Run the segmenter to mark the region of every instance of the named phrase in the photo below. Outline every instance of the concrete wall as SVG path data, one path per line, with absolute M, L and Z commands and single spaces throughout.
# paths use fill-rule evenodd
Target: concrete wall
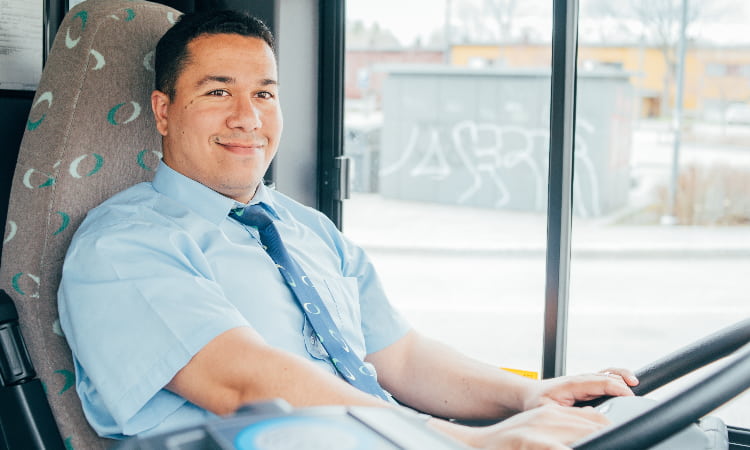
M 451 204 L 531 211 L 546 210 L 549 112 L 549 73 L 544 71 L 509 71 L 423 68 L 391 71 L 384 87 L 383 125 L 378 158 L 379 190 L 382 195 L 395 198 Z M 586 74 L 579 76 L 574 191 L 574 212 L 581 216 L 598 216 L 610 213 L 625 205 L 629 186 L 629 167 L 632 108 L 632 91 L 626 73 Z

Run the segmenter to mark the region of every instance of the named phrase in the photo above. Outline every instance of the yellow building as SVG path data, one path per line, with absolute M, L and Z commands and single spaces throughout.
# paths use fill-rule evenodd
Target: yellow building
M 722 47 L 690 46 L 686 53 L 686 70 L 685 74 L 684 107 L 687 113 L 696 116 L 719 119 L 729 104 L 750 102 L 750 46 L 738 47 Z M 579 44 L 579 71 L 606 68 L 623 70 L 632 74 L 631 82 L 640 101 L 640 116 L 655 117 L 668 113 L 674 101 L 675 82 L 671 79 L 664 56 L 659 48 L 651 46 L 603 44 L 599 45 Z M 451 62 L 455 66 L 480 67 L 490 65 L 515 68 L 537 68 L 550 66 L 551 46 L 547 44 L 514 43 L 506 45 L 480 45 L 474 44 L 454 45 L 451 50 Z

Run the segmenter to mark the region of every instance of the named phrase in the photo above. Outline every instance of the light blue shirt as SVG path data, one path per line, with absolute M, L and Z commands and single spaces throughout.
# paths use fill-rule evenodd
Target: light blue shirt
M 272 260 L 261 248 L 256 230 L 227 217 L 236 202 L 180 174 L 162 163 L 151 183 L 142 183 L 123 191 L 89 212 L 77 231 L 67 253 L 58 298 L 61 325 L 74 356 L 77 390 L 87 419 L 100 435 L 115 438 L 147 432 L 158 432 L 202 421 L 215 416 L 163 388 L 208 341 L 234 327 L 251 326 L 272 346 L 306 358 L 333 374 L 337 374 Z M 262 185 L 251 203 L 263 202 L 280 221 L 277 226 L 288 250 L 312 280 L 349 346 L 362 358 L 395 342 L 409 330 L 407 322 L 389 304 L 374 269 L 362 249 L 348 241 L 324 215 Z

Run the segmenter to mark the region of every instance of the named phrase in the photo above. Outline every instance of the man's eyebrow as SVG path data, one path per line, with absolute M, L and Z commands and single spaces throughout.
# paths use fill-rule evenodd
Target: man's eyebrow
M 233 84 L 236 82 L 235 78 L 229 76 L 215 75 L 207 75 L 198 81 L 194 87 L 199 88 L 209 83 L 214 82 L 226 84 Z
M 225 84 L 235 84 L 236 80 L 234 77 L 221 75 L 207 75 L 198 81 L 195 85 L 196 88 L 199 88 L 209 83 L 214 82 Z M 262 86 L 278 86 L 278 81 L 269 77 L 264 79 L 260 80 L 259 84 Z

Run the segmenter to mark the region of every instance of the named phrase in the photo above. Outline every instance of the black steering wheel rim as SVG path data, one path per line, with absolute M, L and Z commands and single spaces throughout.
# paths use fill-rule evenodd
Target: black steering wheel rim
M 691 424 L 741 393 L 750 387 L 750 337 L 750 319 L 746 319 L 689 345 L 636 371 L 641 384 L 632 390 L 638 395 L 644 395 L 682 376 L 728 355 L 733 357 L 687 387 L 640 415 L 624 423 L 604 430 L 575 443 L 572 448 L 578 450 L 625 448 L 647 448 L 658 443 Z

